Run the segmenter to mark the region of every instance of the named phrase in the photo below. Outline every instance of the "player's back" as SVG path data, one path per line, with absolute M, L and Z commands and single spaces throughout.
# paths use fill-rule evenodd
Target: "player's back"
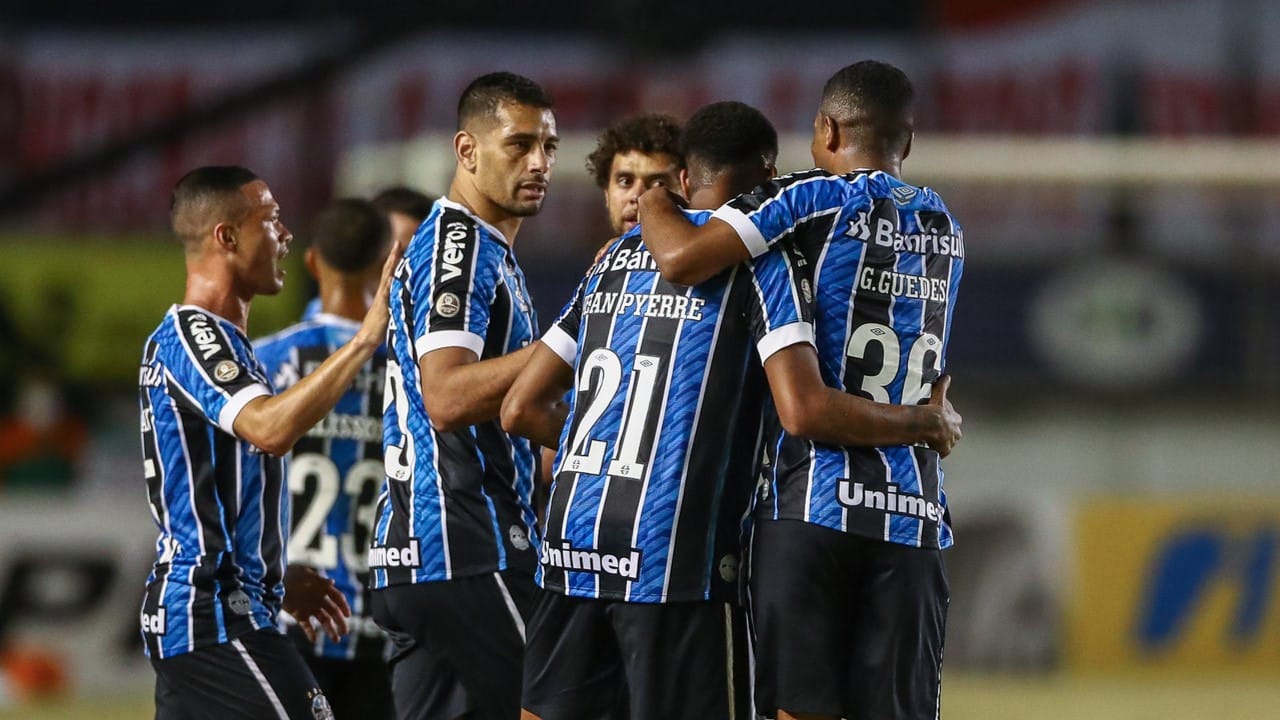
M 287 480 L 292 502 L 291 530 L 287 549 L 289 562 L 307 565 L 321 570 L 345 596 L 353 612 L 351 632 L 336 643 L 323 635 L 314 650 L 321 656 L 343 659 L 352 657 L 363 648 L 361 638 L 381 635 L 369 620 L 365 589 L 368 579 L 367 550 L 370 542 L 376 501 L 384 480 L 382 441 L 382 413 L 386 360 L 385 348 L 380 350 L 367 362 L 332 411 L 296 443 L 287 464 Z M 314 370 L 357 333 L 359 322 L 322 313 L 255 343 L 256 352 L 278 391 L 284 391 Z M 381 642 L 369 646 L 379 650 Z
M 758 273 L 744 264 L 695 287 L 675 285 L 662 279 L 639 234 L 634 231 L 621 238 L 589 272 L 570 305 L 544 340 L 574 367 L 576 386 L 571 411 L 561 438 L 546 526 L 541 566 L 543 587 L 573 595 L 643 602 L 703 600 L 710 595 L 712 572 L 718 572 L 715 537 L 720 523 L 740 524 L 743 508 L 724 509 L 720 501 L 727 494 L 746 498 L 728 485 L 755 482 L 751 472 L 727 478 L 730 444 L 739 426 L 742 397 L 764 393 L 758 372 L 747 385 L 752 346 L 761 335 L 776 344 L 799 323 L 799 300 L 788 303 L 789 310 L 760 309 L 761 283 L 790 283 L 787 263 L 772 257 Z M 705 223 L 709 213 L 697 213 L 691 219 Z
M 776 228 L 767 220 L 755 220 L 766 243 L 777 239 L 772 233 L 790 232 L 813 273 L 815 338 L 823 379 L 828 385 L 880 402 L 903 404 L 927 403 L 933 381 L 941 374 L 964 257 L 963 231 L 933 190 L 911 186 L 884 172 L 855 172 L 840 177 L 816 169 L 779 178 L 761 191 L 730 203 L 746 216 L 778 214 Z M 898 543 L 929 547 L 950 546 L 951 536 L 937 453 L 923 447 L 836 448 L 782 434 L 772 489 L 761 509 L 767 517 L 796 519 Z M 782 218 L 801 219 L 793 228 Z

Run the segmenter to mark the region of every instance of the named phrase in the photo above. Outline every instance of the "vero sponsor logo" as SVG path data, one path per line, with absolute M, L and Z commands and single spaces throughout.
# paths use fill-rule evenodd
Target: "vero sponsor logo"
M 217 336 L 210 325 L 209 319 L 205 315 L 195 314 L 188 319 L 188 329 L 194 341 L 204 360 L 208 360 L 222 349 L 217 340 Z
M 468 235 L 467 227 L 463 222 L 448 222 L 444 239 L 444 245 L 441 254 L 442 265 L 440 282 L 448 282 L 462 275 L 461 264 L 464 258 L 464 248 L 462 242 Z

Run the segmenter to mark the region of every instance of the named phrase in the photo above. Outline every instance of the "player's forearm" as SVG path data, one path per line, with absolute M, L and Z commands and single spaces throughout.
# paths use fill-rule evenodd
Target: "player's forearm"
M 700 257 L 698 244 L 694 238 L 696 228 L 680 210 L 666 191 L 653 190 L 642 195 L 639 201 L 639 216 L 642 226 L 645 246 L 655 261 L 663 278 L 670 282 L 686 285 L 697 284 L 715 275 L 723 267 L 715 267 L 708 258 Z
M 236 434 L 273 455 L 282 455 L 288 452 L 298 440 L 330 412 L 381 344 L 362 333 L 340 348 L 313 371 L 282 393 L 252 401 L 239 413 L 234 422 Z
M 504 402 L 502 409 L 502 425 L 508 432 L 525 437 L 545 448 L 554 448 L 558 445 L 560 435 L 567 417 L 567 406 L 562 402 Z
M 432 426 L 438 431 L 449 432 L 498 418 L 505 395 L 531 355 L 534 344 L 517 351 L 497 358 L 457 365 L 429 373 L 423 368 L 423 395 Z
M 812 399 L 793 433 L 790 427 L 787 432 L 823 443 L 846 446 L 889 446 L 932 442 L 943 427 L 938 407 L 923 405 L 899 405 L 876 402 L 825 386 L 820 396 Z

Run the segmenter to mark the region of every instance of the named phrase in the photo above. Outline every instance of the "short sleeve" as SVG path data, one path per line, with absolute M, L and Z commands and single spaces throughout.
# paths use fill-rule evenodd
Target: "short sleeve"
M 238 333 L 228 332 L 217 319 L 194 308 L 182 308 L 175 313 L 176 333 L 161 349 L 161 359 L 170 376 L 180 389 L 185 401 L 228 434 L 234 434 L 233 423 L 240 411 L 253 399 L 271 394 L 271 390 L 254 372 L 257 362 L 250 346 Z
M 478 357 L 482 355 L 490 317 L 490 307 L 496 295 L 501 276 L 501 253 L 486 251 L 483 235 L 486 231 L 462 212 L 450 210 L 441 213 L 437 221 L 434 238 L 427 245 L 420 261 L 431 268 L 423 277 L 428 281 L 411 285 L 415 327 L 419 330 L 414 341 L 416 357 L 420 358 L 428 352 L 445 347 L 462 347 L 473 351 Z
M 816 169 L 780 177 L 734 199 L 717 209 L 711 216 L 728 224 L 735 230 L 753 258 L 768 252 L 778 241 L 786 237 L 802 223 L 825 214 L 839 212 L 848 198 L 850 185 L 842 178 Z
M 748 315 L 751 328 L 762 363 L 783 348 L 800 343 L 815 344 L 812 320 L 812 284 L 802 257 L 793 244 L 788 242 L 780 245 L 777 252 L 767 253 L 749 263 L 749 277 L 752 284 L 752 301 Z
M 587 280 L 585 277 L 579 284 L 577 289 L 558 317 L 541 340 L 570 366 L 574 366 L 577 354 L 579 332 L 581 324 L 583 301 Z

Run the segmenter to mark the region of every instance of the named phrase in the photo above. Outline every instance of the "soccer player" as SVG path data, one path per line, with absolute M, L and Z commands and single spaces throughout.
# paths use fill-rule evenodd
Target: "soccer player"
M 291 388 L 277 395 L 243 332 L 254 295 L 279 293 L 285 278 L 280 265 L 292 240 L 268 185 L 245 168 L 204 166 L 185 175 L 173 189 L 171 223 L 185 250 L 187 281 L 183 304 L 172 306 L 145 346 L 139 377 L 143 466 L 151 510 L 158 528 L 157 559 L 148 581 L 140 616 L 145 648 L 155 670 L 157 718 L 330 717 L 329 705 L 295 646 L 275 626 L 282 606 L 311 634 L 316 620 L 334 640 L 345 632 L 349 608 L 341 592 L 309 567 L 284 564 L 289 504 L 282 456 L 332 409 L 382 343 L 387 321 L 386 291 L 397 252 L 389 257 L 373 302 L 353 338 Z
M 524 219 L 540 211 L 554 165 L 558 139 L 550 97 L 532 80 L 503 71 L 476 78 L 461 95 L 454 146 L 456 167 L 452 185 L 415 236 L 392 284 L 384 438 L 387 479 L 379 507 L 370 559 L 374 617 L 393 639 L 392 673 L 395 704 L 400 718 L 518 718 L 525 623 L 533 595 L 538 541 L 530 497 L 535 459 L 529 441 L 504 433 L 497 419 L 506 390 L 533 350 L 528 346 L 537 335 L 536 317 L 511 246 Z
M 330 702 L 336 718 L 392 718 L 390 675 L 383 653 L 388 649 L 385 635 L 369 616 L 367 555 L 376 500 L 384 480 L 382 446 L 382 403 L 386 361 L 385 349 L 377 351 L 364 366 L 332 412 L 296 442 L 289 459 L 287 478 L 293 508 L 288 550 L 289 562 L 314 568 L 333 580 L 355 614 L 348 624 L 351 632 L 336 642 L 328 638 L 308 639 L 295 623 L 287 628 Z M 384 213 L 366 200 L 342 198 L 320 212 L 314 223 L 311 246 L 306 252 L 306 265 L 318 284 L 322 311 L 312 318 L 255 343 L 255 351 L 278 391 L 292 387 L 356 334 L 378 284 L 380 269 L 391 246 L 390 227 Z
M 603 192 L 610 225 L 616 238 L 637 225 L 637 201 L 641 194 L 652 187 L 661 186 L 673 191 L 680 191 L 679 174 L 684 165 L 680 149 L 680 125 L 673 117 L 657 114 L 647 114 L 624 118 L 608 127 L 600 136 L 596 147 L 587 158 L 586 168 Z
M 405 186 L 394 186 L 382 190 L 372 197 L 371 202 L 375 208 L 386 216 L 390 224 L 392 240 L 401 247 L 406 247 L 418 228 L 430 213 L 436 197 Z
M 924 447 L 876 442 L 877 447 L 830 446 L 806 440 L 779 406 L 784 428 L 771 483 L 755 529 L 750 586 L 758 646 L 757 705 L 768 715 L 776 709 L 779 718 L 934 718 L 938 715 L 942 651 L 948 591 L 940 550 L 953 544 L 938 452 Z M 885 63 L 866 60 L 841 69 L 826 83 L 814 126 L 812 152 L 817 169 L 784 176 L 721 207 L 707 224 L 694 228 L 663 193 L 649 193 L 641 200 L 641 216 L 654 258 L 666 276 L 690 283 L 715 274 L 723 266 L 765 254 L 784 239 L 798 247 L 813 273 L 817 354 L 828 385 L 873 400 L 911 407 L 936 394 L 964 259 L 963 231 L 934 192 L 898 180 L 913 137 L 913 87 L 903 72 Z
M 774 253 L 722 273 L 695 288 L 662 281 L 645 248 L 644 226 L 623 236 L 588 273 L 572 302 L 545 336 L 504 402 L 503 421 L 509 428 L 560 448 L 541 558 L 541 592 L 529 631 L 525 680 L 525 717 L 558 718 L 599 717 L 723 718 L 749 713 L 744 617 L 734 601 L 740 524 L 750 502 L 754 442 L 736 445 L 728 441 L 745 428 L 758 433 L 762 385 L 750 368 L 754 344 L 771 382 L 814 391 L 802 400 L 816 412 L 812 431 L 832 441 L 863 441 L 858 423 L 845 422 L 868 403 L 825 386 L 818 372 L 802 294 L 809 288 L 797 253 Z M 777 150 L 776 132 L 758 110 L 727 101 L 701 108 L 686 124 L 684 187 L 695 207 L 712 207 L 771 178 Z M 907 427 L 908 412 L 899 412 L 897 432 L 913 442 L 926 436 Z M 557 400 L 568 388 L 576 388 L 568 421 Z M 694 223 L 706 222 L 709 212 L 689 214 Z M 941 405 L 923 411 L 942 417 Z

